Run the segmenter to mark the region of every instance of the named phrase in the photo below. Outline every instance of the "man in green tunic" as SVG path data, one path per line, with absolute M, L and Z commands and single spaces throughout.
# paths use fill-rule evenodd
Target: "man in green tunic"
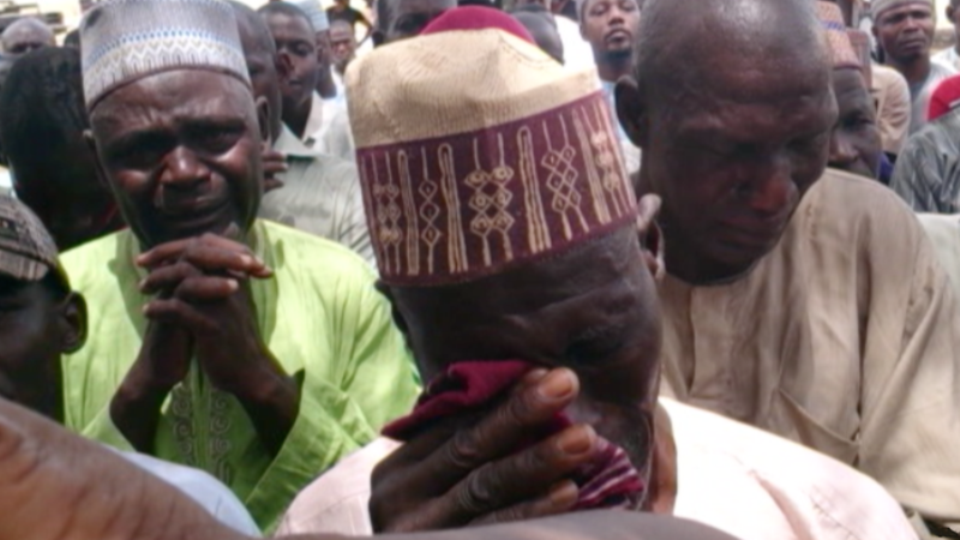
M 70 427 L 100 441 L 204 469 L 228 484 L 246 505 L 262 528 L 269 530 L 294 495 L 315 476 L 370 439 L 383 423 L 409 410 L 416 393 L 415 374 L 386 302 L 374 288 L 375 275 L 359 256 L 334 243 L 255 219 L 262 191 L 262 154 L 268 135 L 269 104 L 253 97 L 232 9 L 220 0 L 109 0 L 88 15 L 82 26 L 84 87 L 99 164 L 131 229 L 92 243 L 62 258 L 69 276 L 91 307 L 88 345 L 64 361 L 66 423 Z

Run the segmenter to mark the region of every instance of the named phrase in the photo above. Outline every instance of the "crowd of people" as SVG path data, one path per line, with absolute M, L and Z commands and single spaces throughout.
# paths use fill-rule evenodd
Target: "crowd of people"
M 60 40 L 42 21 L 24 17 L 0 34 L 0 160 L 9 170 L 11 191 L 0 202 L 0 540 L 238 540 L 267 537 L 312 540 L 389 535 L 410 539 L 889 540 L 960 538 L 960 163 L 960 1 L 952 1 L 946 15 L 957 27 L 957 46 L 933 51 L 937 15 L 934 0 L 514 0 L 376 0 L 368 6 L 298 0 L 252 7 L 234 0 L 102 0 L 85 4 L 81 26 Z

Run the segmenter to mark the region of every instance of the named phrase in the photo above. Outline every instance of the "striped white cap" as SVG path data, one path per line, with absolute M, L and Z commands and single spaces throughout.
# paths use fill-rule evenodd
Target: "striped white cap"
M 229 4 L 222 0 L 108 0 L 98 3 L 85 17 L 81 25 L 82 59 L 84 90 L 87 107 L 92 110 L 104 96 L 118 87 L 155 73 L 185 68 L 198 68 L 219 71 L 232 75 L 249 84 L 249 77 L 238 33 L 235 16 Z

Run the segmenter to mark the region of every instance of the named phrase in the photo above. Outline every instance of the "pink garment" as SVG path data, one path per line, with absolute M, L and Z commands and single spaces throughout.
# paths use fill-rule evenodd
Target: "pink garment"
M 386 436 L 403 441 L 411 440 L 417 433 L 440 419 L 484 409 L 501 396 L 535 366 L 530 362 L 514 361 L 473 361 L 454 364 L 430 383 L 411 414 L 388 425 L 383 432 Z M 580 488 L 577 510 L 601 508 L 635 508 L 641 499 L 645 488 L 643 480 L 623 449 L 601 438 L 595 461 L 578 472 L 573 479 Z M 559 413 L 542 433 L 534 434 L 517 449 L 525 448 L 569 427 L 572 423 L 565 414 Z

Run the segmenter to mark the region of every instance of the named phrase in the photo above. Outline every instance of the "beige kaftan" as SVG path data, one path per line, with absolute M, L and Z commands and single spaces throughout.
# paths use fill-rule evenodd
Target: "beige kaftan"
M 664 393 L 803 443 L 862 470 L 882 483 L 902 504 L 938 521 L 960 523 L 960 329 L 956 325 L 956 297 L 917 219 L 896 195 L 876 182 L 829 170 L 804 199 L 779 245 L 746 276 L 729 284 L 694 287 L 668 276 L 660 286 L 664 313 Z

